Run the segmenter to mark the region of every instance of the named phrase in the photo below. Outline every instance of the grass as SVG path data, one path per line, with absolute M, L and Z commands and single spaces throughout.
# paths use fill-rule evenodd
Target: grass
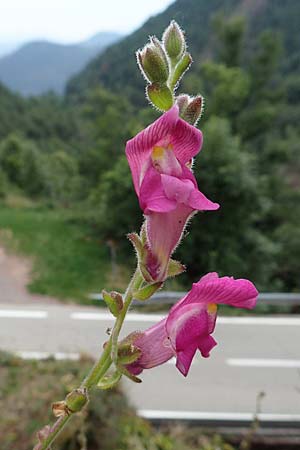
M 87 302 L 88 294 L 92 292 L 99 292 L 103 287 L 110 288 L 112 283 L 110 273 L 111 269 L 109 251 L 105 243 L 98 241 L 89 228 L 72 220 L 70 212 L 63 210 L 52 210 L 35 207 L 11 207 L 0 205 L 0 236 L 1 242 L 7 249 L 29 257 L 32 261 L 32 278 L 28 288 L 32 292 L 56 297 L 63 300 L 71 299 L 80 302 Z M 121 280 L 114 280 L 114 284 L 122 284 Z

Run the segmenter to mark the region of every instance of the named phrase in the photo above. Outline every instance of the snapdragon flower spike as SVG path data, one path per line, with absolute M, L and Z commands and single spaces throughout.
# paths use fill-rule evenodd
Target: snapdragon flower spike
M 225 304 L 240 308 L 252 309 L 256 304 L 258 292 L 253 284 L 249 280 L 226 277 L 219 278 L 218 273 L 210 273 L 201 278 L 199 282 L 193 284 L 191 291 L 170 309 L 168 316 L 142 333 L 133 335 L 132 341 L 134 346 L 140 349 L 142 355 L 132 364 L 126 367 L 133 375 L 138 375 L 145 369 L 153 368 L 166 362 L 173 357 L 176 357 L 176 367 L 185 377 L 188 373 L 195 353 L 198 349 L 203 357 L 209 357 L 211 349 L 217 344 L 212 335 L 215 328 L 218 304 Z
M 188 166 L 193 157 L 200 151 L 202 144 L 202 135 L 201 131 L 190 125 L 179 117 L 179 106 L 175 105 L 156 121 L 128 142 L 126 146 L 126 154 L 132 174 L 134 186 L 142 209 L 146 218 L 146 225 L 148 253 L 147 269 L 153 281 L 163 281 L 166 276 L 170 257 L 180 240 L 188 219 L 198 210 L 215 210 L 219 208 L 218 204 L 211 201 L 199 191 L 195 177 Z

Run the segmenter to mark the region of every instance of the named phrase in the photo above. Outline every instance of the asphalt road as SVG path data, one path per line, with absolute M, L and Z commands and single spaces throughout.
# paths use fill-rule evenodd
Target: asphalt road
M 246 420 L 251 418 L 256 409 L 257 396 L 261 391 L 265 394 L 261 402 L 261 418 L 266 420 L 293 421 L 300 424 L 300 316 L 284 317 L 219 318 L 214 336 L 219 344 L 212 352 L 211 357 L 207 359 L 196 357 L 190 372 L 186 380 L 176 369 L 172 361 L 160 367 L 142 373 L 143 382 L 140 386 L 125 380 L 130 400 L 145 417 L 156 418 L 162 417 L 196 419 L 210 419 Z M 0 304 L 0 349 L 15 352 L 25 358 L 43 358 L 51 354 L 59 358 L 78 358 L 81 351 L 96 357 L 99 353 L 103 342 L 107 339 L 106 331 L 113 323 L 110 315 L 98 309 L 50 304 L 20 305 Z M 134 311 L 129 314 L 124 330 L 124 335 L 136 329 L 144 329 L 160 318 L 159 315 L 142 315 Z

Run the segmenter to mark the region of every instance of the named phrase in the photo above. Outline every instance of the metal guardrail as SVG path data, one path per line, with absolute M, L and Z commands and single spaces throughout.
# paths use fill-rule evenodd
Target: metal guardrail
M 258 299 L 261 304 L 276 305 L 280 306 L 285 305 L 300 305 L 300 293 L 260 293 Z M 162 304 L 174 304 L 186 294 L 186 292 L 172 291 L 166 291 L 155 294 L 151 299 L 151 303 Z M 101 294 L 93 293 L 88 297 L 93 300 L 103 300 Z M 144 303 L 140 301 L 136 301 L 135 304 L 139 305 L 143 305 Z

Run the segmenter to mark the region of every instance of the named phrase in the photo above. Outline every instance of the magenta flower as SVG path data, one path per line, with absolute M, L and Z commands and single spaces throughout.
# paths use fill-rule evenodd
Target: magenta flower
M 149 250 L 149 257 L 147 263 L 147 269 L 153 281 L 161 281 L 165 279 L 170 256 L 179 242 L 188 219 L 196 210 L 215 210 L 219 208 L 218 204 L 210 201 L 199 191 L 195 177 L 188 166 L 194 156 L 200 151 L 202 144 L 202 132 L 179 118 L 179 111 L 176 105 L 126 144 L 126 154 L 132 174 L 135 190 L 138 196 L 140 205 L 146 217 L 146 226 Z
M 215 340 L 211 335 L 214 330 L 216 321 L 218 304 L 226 304 L 241 308 L 252 309 L 256 304 L 258 292 L 253 284 L 245 279 L 235 279 L 231 277 L 219 277 L 217 273 L 210 273 L 201 278 L 199 282 L 193 284 L 191 291 L 175 305 L 171 309 L 167 317 L 145 331 L 133 337 L 133 345 L 140 349 L 142 353 L 139 359 L 127 367 L 132 374 L 137 375 L 147 369 L 163 364 L 175 355 L 176 359 L 176 366 L 183 375 L 187 375 L 194 356 L 198 348 L 203 357 L 208 357 L 212 348 L 217 344 Z

